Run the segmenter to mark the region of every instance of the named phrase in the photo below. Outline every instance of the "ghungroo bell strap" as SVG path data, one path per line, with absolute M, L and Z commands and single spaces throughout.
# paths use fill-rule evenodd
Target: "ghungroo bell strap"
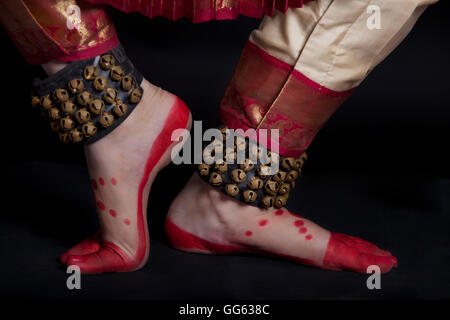
M 249 139 L 236 134 L 231 134 L 229 129 L 225 126 L 221 126 L 220 130 L 223 137 L 222 141 L 213 141 L 204 145 L 203 151 L 203 162 L 197 166 L 197 172 L 203 180 L 230 196 L 251 205 L 266 208 L 274 207 L 281 208 L 285 206 L 290 193 L 295 186 L 295 182 L 301 174 L 302 167 L 307 157 L 305 152 L 298 158 L 282 157 L 260 145 L 250 141 Z M 240 152 L 242 157 L 237 156 Z
M 102 138 L 113 130 L 128 117 L 139 102 L 143 94 L 140 84 L 143 78 L 133 65 L 126 55 L 123 47 L 120 45 L 114 49 L 94 58 L 72 62 L 65 68 L 53 75 L 45 79 L 36 78 L 33 82 L 33 91 L 31 103 L 33 107 L 40 108 L 44 117 L 49 121 L 51 129 L 59 135 L 60 140 L 64 143 L 92 143 Z

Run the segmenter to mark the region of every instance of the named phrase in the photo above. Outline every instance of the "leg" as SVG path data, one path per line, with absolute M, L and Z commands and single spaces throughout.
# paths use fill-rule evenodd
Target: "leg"
M 369 30 L 366 26 L 368 5 L 374 1 L 342 1 L 320 0 L 306 5 L 301 9 L 289 10 L 285 15 L 277 14 L 272 18 L 265 18 L 260 29 L 253 32 L 222 101 L 219 113 L 219 120 L 231 128 L 280 129 L 279 151 L 282 156 L 297 157 L 305 151 L 319 130 L 333 113 L 379 62 L 383 60 L 407 34 L 425 7 L 434 1 L 394 1 L 387 4 L 380 2 L 383 26 L 382 30 Z M 185 251 L 210 254 L 217 253 L 253 252 L 278 256 L 310 265 L 333 270 L 349 270 L 365 273 L 369 265 L 379 265 L 382 272 L 387 272 L 397 265 L 397 260 L 389 253 L 368 242 L 358 238 L 330 232 L 286 209 L 260 209 L 240 202 L 225 195 L 194 175 L 185 188 L 175 200 L 169 210 L 166 222 L 166 230 L 169 241 L 174 247 Z
M 84 273 L 95 273 L 115 271 L 131 271 L 139 268 L 146 262 L 149 252 L 149 241 L 146 217 L 148 194 L 155 176 L 170 160 L 170 152 L 177 142 L 172 140 L 172 132 L 179 128 L 190 128 L 190 112 L 181 100 L 172 94 L 154 86 L 144 79 L 141 84 L 144 93 L 140 101 L 128 117 L 113 131 L 94 143 L 85 145 L 85 153 L 101 227 L 99 231 L 62 255 L 61 261 L 69 265 L 78 265 Z M 103 9 L 79 3 L 81 8 L 81 25 L 97 26 L 97 30 L 90 30 L 87 34 L 85 28 L 67 30 L 65 22 L 65 6 L 51 6 L 53 1 L 30 1 L 8 3 L 9 14 L 0 15 L 2 21 L 29 63 L 40 63 L 52 80 L 52 74 L 70 67 L 70 62 L 93 58 L 117 46 L 118 42 L 113 26 Z M 40 22 L 29 26 L 14 23 L 22 19 L 28 22 Z M 54 100 L 54 105 L 57 112 L 63 112 L 62 105 Z M 97 45 L 90 47 L 85 45 L 96 41 Z M 43 108 L 42 100 L 36 104 Z M 110 85 L 114 81 L 109 77 Z M 82 79 L 83 70 L 79 71 Z M 25 34 L 29 35 L 21 38 Z

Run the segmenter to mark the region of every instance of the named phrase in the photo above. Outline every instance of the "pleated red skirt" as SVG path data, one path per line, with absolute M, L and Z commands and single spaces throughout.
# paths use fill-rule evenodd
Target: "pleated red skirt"
M 236 19 L 240 15 L 244 15 L 250 17 L 260 18 L 263 14 L 272 15 L 275 10 L 284 12 L 290 7 L 302 7 L 303 3 L 307 1 L 315 1 L 313 0 L 88 0 L 86 1 L 95 4 L 106 4 L 125 12 L 138 12 L 150 18 L 161 16 L 174 20 L 185 17 L 196 23 L 214 20 Z

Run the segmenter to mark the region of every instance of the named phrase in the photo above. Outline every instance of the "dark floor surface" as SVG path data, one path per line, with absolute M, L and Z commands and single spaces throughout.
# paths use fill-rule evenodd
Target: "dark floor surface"
M 19 83 L 30 79 L 31 73 L 5 35 L 5 59 L 17 62 L 8 66 L 13 81 L 2 84 L 9 89 L 3 108 L 10 114 L 7 123 L 2 127 L 4 172 L 3 176 L 4 198 L 0 218 L 0 296 L 45 299 L 356 299 L 429 299 L 450 298 L 450 183 L 448 150 L 450 146 L 450 97 L 449 23 L 442 1 L 427 11 L 407 39 L 386 61 L 381 64 L 332 118 L 313 143 L 304 175 L 287 207 L 331 230 L 361 237 L 391 251 L 399 259 L 399 268 L 382 277 L 382 290 L 371 291 L 366 288 L 367 275 L 319 270 L 280 260 L 250 256 L 205 256 L 182 253 L 169 247 L 162 232 L 164 216 L 171 201 L 190 176 L 192 167 L 169 165 L 157 178 L 150 196 L 149 217 L 152 244 L 150 262 L 141 270 L 136 272 L 82 277 L 82 290 L 69 291 L 66 287 L 66 274 L 57 261 L 59 254 L 97 229 L 95 211 L 81 149 L 58 145 L 40 120 L 25 107 L 28 100 Z M 214 125 L 218 104 L 249 33 L 258 24 L 257 20 L 242 18 L 237 21 L 217 22 L 195 25 L 182 21 L 172 23 L 162 19 L 148 20 L 135 14 L 113 13 L 122 42 L 136 65 L 149 80 L 179 95 L 191 108 L 195 120 L 203 120 L 204 128 Z M 168 184 L 174 179 L 180 182 L 174 190 Z

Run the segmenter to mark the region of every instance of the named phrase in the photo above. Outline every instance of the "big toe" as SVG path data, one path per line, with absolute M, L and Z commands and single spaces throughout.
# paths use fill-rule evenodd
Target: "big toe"
M 91 241 L 84 241 L 76 245 L 62 254 L 60 258 L 61 263 L 66 264 L 67 264 L 67 258 L 72 255 L 85 255 L 94 253 L 100 250 L 100 246 L 99 243 L 93 240 L 89 240 Z
M 75 265 L 79 267 L 82 273 L 87 274 L 93 274 L 109 272 L 126 271 L 131 271 L 131 267 L 124 257 L 115 250 L 107 246 L 103 246 L 101 249 L 96 252 L 88 254 L 82 255 L 70 255 L 67 257 L 66 264 L 69 265 Z
M 397 266 L 397 259 L 394 257 L 390 256 L 382 256 L 370 254 L 363 254 L 360 256 L 359 263 L 360 261 L 358 270 L 361 272 L 367 272 L 367 268 L 370 266 L 374 266 L 374 265 L 379 267 L 381 273 L 385 273 L 389 272 L 392 268 Z

